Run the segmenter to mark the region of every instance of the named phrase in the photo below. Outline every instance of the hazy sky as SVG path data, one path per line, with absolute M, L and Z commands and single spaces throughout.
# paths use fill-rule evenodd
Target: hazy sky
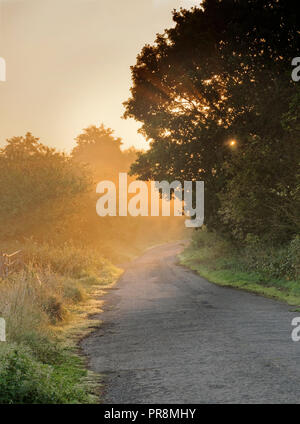
M 68 151 L 74 146 L 74 137 L 80 133 L 81 129 L 90 125 L 103 123 L 115 130 L 116 135 L 121 136 L 126 146 L 144 147 L 148 145 L 141 135 L 137 134 L 138 125 L 135 121 L 121 119 L 124 110 L 122 104 L 129 96 L 130 81 L 130 65 L 135 64 L 136 57 L 145 43 L 153 42 L 157 32 L 161 32 L 172 24 L 171 12 L 174 8 L 195 6 L 201 1 L 183 0 L 0 0 L 0 56 L 6 60 L 7 68 L 7 82 L 0 82 L 0 145 L 3 145 L 6 138 L 31 132 L 47 144 Z

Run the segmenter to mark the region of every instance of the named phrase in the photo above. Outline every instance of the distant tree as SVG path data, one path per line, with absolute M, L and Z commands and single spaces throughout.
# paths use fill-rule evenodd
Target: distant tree
M 90 243 L 110 258 L 125 258 L 140 246 L 144 247 L 150 242 L 169 239 L 180 234 L 184 224 L 176 217 L 133 217 L 129 215 L 124 217 L 114 216 L 99 217 L 96 213 L 96 203 L 99 197 L 94 189 L 86 203 L 82 215 L 85 219 L 81 226 L 81 230 L 85 237 L 85 243 Z M 72 157 L 76 163 L 86 163 L 92 171 L 93 178 L 95 185 L 102 180 L 114 181 L 118 187 L 118 173 L 123 172 L 128 172 L 138 153 L 134 148 L 122 150 L 122 142 L 120 138 L 114 137 L 112 130 L 101 125 L 97 127 L 93 126 L 85 129 L 76 139 L 76 145 L 72 152 Z M 136 178 L 130 177 L 128 182 Z
M 133 148 L 123 151 L 121 149 L 122 143 L 121 139 L 113 136 L 113 130 L 109 128 L 105 128 L 102 123 L 99 127 L 91 126 L 83 130 L 83 131 L 76 139 L 76 145 L 72 152 L 72 157 L 77 161 L 88 164 L 93 170 L 94 175 L 98 179 L 112 178 L 117 176 L 118 172 L 127 172 L 134 161 L 136 157 L 136 152 Z
M 66 231 L 70 223 L 71 218 L 78 213 L 78 208 L 82 200 L 82 196 L 89 192 L 91 180 L 84 167 L 75 166 L 72 160 L 66 155 L 44 145 L 35 137 L 30 132 L 23 137 L 15 137 L 8 139 L 5 147 L 0 150 L 0 219 L 1 223 L 0 230 L 0 239 L 13 238 L 19 238 L 33 236 L 47 239 L 57 236 Z

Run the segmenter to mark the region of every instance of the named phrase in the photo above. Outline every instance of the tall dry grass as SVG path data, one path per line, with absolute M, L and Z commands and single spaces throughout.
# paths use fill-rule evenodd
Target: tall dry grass
M 72 322 L 74 310 L 82 308 L 79 304 L 89 298 L 95 287 L 113 282 L 119 274 L 118 269 L 92 251 L 81 250 L 71 246 L 55 247 L 46 245 L 39 245 L 31 241 L 28 241 L 21 246 L 23 254 L 23 266 L 21 270 L 11 274 L 7 278 L 0 280 L 0 316 L 6 318 L 7 342 L 0 344 L 0 403 L 83 403 L 91 401 L 89 389 L 85 382 L 86 371 L 80 358 L 58 341 L 55 329 L 56 325 Z

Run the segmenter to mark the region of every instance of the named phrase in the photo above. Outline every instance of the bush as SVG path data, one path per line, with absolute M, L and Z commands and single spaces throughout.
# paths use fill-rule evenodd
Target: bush
M 248 235 L 246 241 L 244 249 L 242 250 L 241 261 L 246 270 L 260 272 L 265 279 L 272 278 L 292 280 L 297 280 L 299 277 L 300 240 L 299 236 L 295 237 L 291 242 L 281 246 L 272 245 L 260 242 L 258 236 Z
M 63 290 L 63 296 L 65 300 L 70 302 L 77 303 L 81 302 L 86 299 L 86 294 L 84 289 L 76 281 L 72 280 L 68 280 L 64 283 Z
M 86 403 L 90 401 L 86 391 L 82 382 L 83 373 L 78 371 L 77 367 L 66 364 L 58 366 L 54 366 L 40 362 L 34 356 L 29 348 L 23 346 L 13 345 L 2 345 L 0 349 L 0 404 L 21 403 L 45 403 L 49 404 L 62 403 Z
M 86 375 L 82 361 L 69 350 L 62 347 L 53 336 L 54 329 L 53 325 L 63 322 L 67 317 L 69 325 L 74 313 L 74 304 L 83 301 L 96 284 L 109 283 L 113 281 L 119 272 L 115 267 L 95 253 L 66 245 L 58 247 L 37 244 L 30 239 L 22 247 L 24 265 L 23 270 L 17 272 L 2 280 L 0 286 L 0 315 L 6 319 L 7 343 L 0 345 L 0 403 L 57 403 L 92 402 L 88 387 L 84 382 Z
M 266 281 L 274 279 L 299 280 L 300 272 L 300 236 L 295 237 L 290 243 L 280 246 L 269 244 L 262 242 L 258 236 L 252 234 L 248 234 L 243 245 L 237 246 L 224 239 L 215 233 L 202 229 L 194 233 L 192 245 L 196 250 L 195 254 L 202 263 L 206 263 L 213 267 L 215 262 L 218 268 L 252 272 L 256 273 L 261 281 Z
M 53 296 L 48 297 L 45 301 L 43 305 L 43 310 L 45 311 L 49 318 L 51 324 L 55 324 L 63 320 L 66 314 L 66 311 L 58 297 L 53 295 Z
M 6 145 L 0 149 L 0 191 L 1 195 L 0 214 L 1 225 L 0 234 L 1 239 L 14 239 L 35 234 L 40 240 L 45 240 L 59 236 L 66 232 L 74 215 L 74 210 L 84 202 L 91 188 L 91 181 L 86 169 L 66 155 L 58 152 L 40 143 L 38 139 L 28 133 L 23 137 L 14 137 L 8 140 Z
M 298 280 L 300 277 L 300 237 L 298 234 L 291 242 L 289 246 L 288 253 L 288 257 L 291 263 L 292 272 L 296 277 Z

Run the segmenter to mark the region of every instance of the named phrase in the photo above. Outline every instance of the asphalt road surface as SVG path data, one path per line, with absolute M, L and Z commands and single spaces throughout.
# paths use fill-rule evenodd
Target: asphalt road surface
M 209 282 L 177 264 L 176 256 L 182 249 L 182 244 L 176 243 L 153 248 L 129 265 L 113 290 L 105 295 L 105 311 L 100 316 L 104 324 L 82 343 L 84 351 L 88 357 L 91 369 L 104 375 L 104 390 L 102 402 L 110 404 L 148 403 L 300 403 L 300 342 L 293 342 L 291 338 L 291 321 L 296 316 L 300 316 L 300 312 L 292 312 L 288 305 L 242 291 L 220 287 Z

